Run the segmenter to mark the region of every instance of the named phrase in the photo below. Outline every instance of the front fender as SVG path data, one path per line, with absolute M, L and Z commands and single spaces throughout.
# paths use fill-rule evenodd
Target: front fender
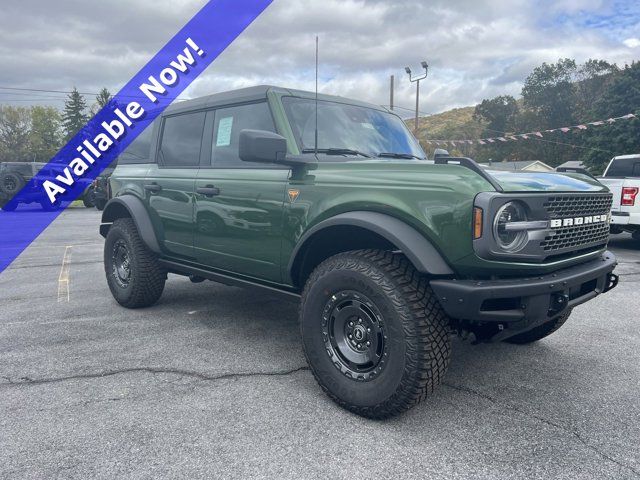
M 431 275 L 453 275 L 454 273 L 445 260 L 428 239 L 408 224 L 392 216 L 377 212 L 365 211 L 353 211 L 340 214 L 324 220 L 315 225 L 304 233 L 292 252 L 287 271 L 292 275 L 300 254 L 304 249 L 305 244 L 317 233 L 326 228 L 343 225 L 363 228 L 374 232 L 387 240 L 404 253 L 418 271 Z

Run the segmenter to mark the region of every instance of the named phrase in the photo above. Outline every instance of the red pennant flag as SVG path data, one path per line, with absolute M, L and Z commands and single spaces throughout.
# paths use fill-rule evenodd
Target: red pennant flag
M 543 138 L 543 136 L 541 132 L 534 132 L 534 136 L 535 135 L 539 137 Z
M 496 141 L 492 138 L 488 138 L 487 140 L 489 143 L 493 143 Z
M 498 140 L 503 142 L 507 142 L 506 138 L 502 137 L 498 137 Z
M 587 128 L 587 126 L 585 125 L 578 125 L 575 127 L 579 130 L 586 130 Z
M 482 145 L 485 145 L 486 143 L 486 142 L 482 140 L 478 140 L 478 143 Z
M 572 129 L 569 127 L 563 127 L 559 129 L 564 133 L 566 133 L 570 131 Z

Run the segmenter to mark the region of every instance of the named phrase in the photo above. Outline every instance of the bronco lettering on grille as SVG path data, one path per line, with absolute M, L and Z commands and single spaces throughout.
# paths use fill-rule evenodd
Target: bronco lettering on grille
M 554 219 L 550 220 L 550 228 L 556 228 L 572 226 L 576 226 L 590 224 L 604 223 L 609 221 L 609 214 L 604 214 L 600 215 L 596 215 L 590 216 L 578 217 L 559 219 Z

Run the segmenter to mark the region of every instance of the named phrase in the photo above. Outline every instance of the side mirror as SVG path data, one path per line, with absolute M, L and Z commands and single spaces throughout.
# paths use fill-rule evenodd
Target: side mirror
M 436 148 L 434 154 L 434 158 L 443 157 L 449 157 L 450 155 L 448 151 L 444 149 L 438 148 Z
M 284 137 L 275 133 L 267 131 L 245 129 L 240 132 L 239 139 L 239 155 L 240 159 L 247 162 L 266 163 L 281 163 L 284 159 L 287 153 L 287 142 Z

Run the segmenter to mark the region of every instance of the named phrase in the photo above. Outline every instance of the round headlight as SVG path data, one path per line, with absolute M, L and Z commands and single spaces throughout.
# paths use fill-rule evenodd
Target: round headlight
M 515 252 L 521 249 L 525 244 L 527 240 L 527 231 L 509 228 L 509 224 L 516 222 L 522 222 L 527 221 L 527 216 L 526 211 L 523 205 L 517 202 L 508 202 L 499 209 L 495 216 L 493 229 L 494 237 L 498 246 L 503 250 L 507 252 Z

